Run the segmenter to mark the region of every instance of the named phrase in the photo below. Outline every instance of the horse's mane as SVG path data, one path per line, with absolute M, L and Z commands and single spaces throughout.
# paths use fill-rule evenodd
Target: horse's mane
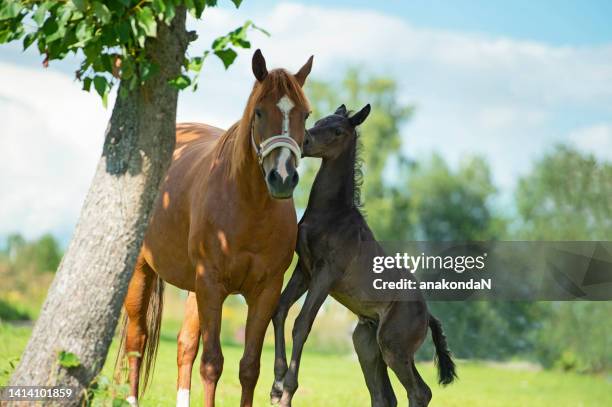
M 293 101 L 296 106 L 301 106 L 308 108 L 309 104 L 301 86 L 292 74 L 283 69 L 275 69 L 269 72 L 263 82 L 255 81 L 253 88 L 246 105 L 242 118 L 228 129 L 221 137 L 216 147 L 215 157 L 219 158 L 224 151 L 230 151 L 230 156 L 228 168 L 230 177 L 235 178 L 246 161 L 252 149 L 250 137 L 251 126 L 255 108 L 264 98 L 268 97 L 277 100 L 286 95 Z
M 360 139 L 360 135 L 359 131 L 355 129 L 355 133 L 354 142 L 352 148 L 353 149 L 351 157 L 353 161 L 352 181 L 353 187 L 353 195 L 352 199 L 354 208 L 361 210 L 363 204 L 361 198 L 361 190 L 363 183 L 363 173 L 362 166 L 363 168 L 362 146 L 363 146 Z

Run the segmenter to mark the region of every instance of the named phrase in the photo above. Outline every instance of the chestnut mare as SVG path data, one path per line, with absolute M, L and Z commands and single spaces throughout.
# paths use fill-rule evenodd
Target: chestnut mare
M 242 293 L 248 305 L 244 353 L 240 362 L 241 406 L 251 406 L 260 368 L 260 357 L 265 333 L 278 302 L 283 282 L 283 275 L 293 258 L 297 233 L 296 213 L 291 196 L 298 181 L 297 168 L 305 132 L 305 120 L 309 113 L 309 104 L 301 88 L 311 70 L 313 57 L 294 75 L 282 69 L 268 71 L 262 53 L 257 49 L 251 61 L 256 81 L 241 119 L 227 131 L 202 124 L 191 123 L 177 125 L 177 146 L 150 221 L 124 304 L 127 318 L 123 350 L 128 357 L 130 389 L 129 403 L 135 407 L 137 402 L 141 365 L 144 358 L 144 386 L 154 361 L 159 335 L 164 281 L 194 293 L 198 304 L 191 308 L 185 322 L 191 329 L 190 348 L 182 345 L 188 342 L 179 340 L 179 384 L 177 404 L 188 406 L 191 371 L 201 332 L 203 351 L 200 371 L 205 391 L 205 406 L 214 406 L 216 386 L 222 372 L 223 358 L 220 343 L 221 311 L 224 300 L 230 294 Z

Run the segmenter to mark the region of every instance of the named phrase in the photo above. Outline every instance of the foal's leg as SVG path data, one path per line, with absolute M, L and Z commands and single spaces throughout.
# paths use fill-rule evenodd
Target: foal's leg
M 272 320 L 273 321 L 275 337 L 275 360 L 274 369 L 275 379 L 270 394 L 271 404 L 277 404 L 281 399 L 283 388 L 283 379 L 287 370 L 286 352 L 285 343 L 285 334 L 284 329 L 288 312 L 292 305 L 303 295 L 307 288 L 308 284 L 308 277 L 301 269 L 299 262 L 281 295 L 279 303 Z
M 177 363 L 178 369 L 177 392 L 177 398 L 176 407 L 189 407 L 192 370 L 193 364 L 198 352 L 200 337 L 200 328 L 196 296 L 194 292 L 189 292 L 185 307 L 185 315 L 181 329 L 178 335 L 177 346 Z
M 211 275 L 211 277 L 216 275 L 216 270 L 208 269 L 204 272 L 201 266 L 198 266 L 196 281 L 196 295 L 203 349 L 201 360 L 200 374 L 204 387 L 205 396 L 204 407 L 214 407 L 216 387 L 223 370 L 223 356 L 220 341 L 220 334 L 223 302 L 227 296 L 227 292 L 222 284 L 212 278 L 205 278 L 204 275 Z
M 288 369 L 283 381 L 283 392 L 280 404 L 283 407 L 289 407 L 293 396 L 298 387 L 298 375 L 301 356 L 304 345 L 319 309 L 325 300 L 334 281 L 331 273 L 326 270 L 322 270 L 317 273 L 315 278 L 311 279 L 308 289 L 308 293 L 304 304 L 297 318 L 293 328 L 293 347 L 291 361 Z
M 127 328 L 125 346 L 125 354 L 128 355 L 130 392 L 127 401 L 132 406 L 137 406 L 140 372 L 142 359 L 147 339 L 147 311 L 151 294 L 155 283 L 156 277 L 155 273 L 145 261 L 141 255 L 137 260 L 134 272 L 130 281 L 124 304 L 127 316 Z
M 390 306 L 380 323 L 377 338 L 385 362 L 393 370 L 408 393 L 409 407 L 427 407 L 432 396 L 430 389 L 421 378 L 414 365 L 414 354 L 426 338 L 428 326 L 428 312 L 424 303 L 411 301 L 413 302 L 397 302 Z
M 370 393 L 372 407 L 393 407 L 397 406 L 397 400 L 394 394 L 388 374 L 387 367 L 384 361 L 376 339 L 376 334 L 377 328 L 375 324 L 367 321 L 360 321 L 355 329 L 353 333 L 353 342 L 368 389 Z
M 266 331 L 278 303 L 282 286 L 282 272 L 278 277 L 272 281 L 267 282 L 264 289 L 253 292 L 247 293 L 246 298 L 248 306 L 248 312 L 246 328 L 244 353 L 240 363 L 239 379 L 242 387 L 241 406 L 246 407 L 251 407 L 253 404 L 253 397 L 254 391 L 260 372 L 260 360 L 263 343 Z

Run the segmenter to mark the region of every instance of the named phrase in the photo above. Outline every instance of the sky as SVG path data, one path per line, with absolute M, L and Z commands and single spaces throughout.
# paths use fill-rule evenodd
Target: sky
M 283 67 L 296 72 L 311 54 L 315 56 L 312 78 L 337 81 L 348 66 L 359 66 L 364 72 L 389 76 L 398 80 L 400 101 L 416 105 L 415 117 L 402 129 L 403 152 L 414 159 L 438 152 L 454 166 L 471 153 L 484 155 L 491 165 L 495 182 L 508 198 L 520 176 L 528 172 L 532 162 L 563 141 L 603 159 L 612 160 L 612 25 L 605 19 L 612 14 L 612 2 L 604 1 L 410 1 L 379 2 L 354 0 L 287 2 L 245 0 L 239 11 L 227 0 L 220 0 L 221 7 L 205 11 L 203 20 L 188 23 L 201 36 L 189 49 L 190 56 L 202 53 L 217 35 L 222 34 L 250 19 L 271 33 L 270 38 L 256 32 L 249 36 L 255 48 L 261 48 L 270 67 Z M 22 53 L 20 43 L 0 47 L 0 236 L 18 231 L 32 238 L 49 231 L 67 241 L 74 226 L 99 156 L 110 109 L 104 109 L 97 95 L 83 92 L 73 75 L 77 65 L 75 58 L 52 64 L 47 70 L 41 67 L 41 57 L 32 52 Z M 227 72 L 218 60 L 206 60 L 199 90 L 179 95 L 178 121 L 200 121 L 226 128 L 240 116 L 253 81 L 250 65 L 251 50 L 245 50 Z

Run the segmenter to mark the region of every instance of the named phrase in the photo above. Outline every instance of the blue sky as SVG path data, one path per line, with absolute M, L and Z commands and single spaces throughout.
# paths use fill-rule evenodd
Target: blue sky
M 604 0 L 576 1 L 560 0 L 515 0 L 511 1 L 479 0 L 459 0 L 455 1 L 431 0 L 427 1 L 399 0 L 378 1 L 366 0 L 312 0 L 306 4 L 370 10 L 374 10 L 399 17 L 417 26 L 435 29 L 442 29 L 540 41 L 555 45 L 582 45 L 612 43 L 612 2 Z M 253 1 L 245 0 L 241 8 L 250 11 L 260 10 L 272 6 L 279 2 L 269 0 Z M 221 0 L 220 5 L 224 8 L 234 7 L 228 0 Z
M 567 143 L 608 160 L 612 159 L 612 24 L 606 24 L 605 16 L 612 16 L 612 2 L 526 1 L 501 2 L 487 1 L 297 1 L 281 2 L 248 0 L 236 11 L 229 0 L 220 0 L 221 7 L 205 11 L 204 20 L 188 23 L 201 37 L 189 50 L 193 56 L 208 48 L 213 38 L 251 19 L 272 33 L 270 38 L 255 32 L 250 38 L 255 47 L 261 48 L 270 66 L 297 70 L 312 53 L 315 57 L 312 78 L 336 81 L 348 66 L 360 66 L 366 73 L 389 76 L 398 81 L 400 101 L 417 106 L 414 118 L 402 129 L 403 151 L 409 158 L 425 157 L 435 151 L 455 166 L 469 154 L 480 154 L 490 162 L 495 182 L 508 203 L 517 180 L 530 170 L 531 164 L 558 143 Z M 67 240 L 75 223 L 99 155 L 110 110 L 103 109 L 97 95 L 83 93 L 72 75 L 78 62 L 73 59 L 53 64 L 46 70 L 40 66 L 41 57 L 32 52 L 22 53 L 20 44 L 0 46 L 0 191 L 0 236 L 18 230 L 31 237 L 50 230 Z M 253 80 L 250 65 L 251 51 L 242 51 L 234 65 L 226 72 L 217 60 L 207 60 L 198 92 L 183 92 L 179 98 L 178 121 L 200 121 L 227 128 L 240 116 Z

